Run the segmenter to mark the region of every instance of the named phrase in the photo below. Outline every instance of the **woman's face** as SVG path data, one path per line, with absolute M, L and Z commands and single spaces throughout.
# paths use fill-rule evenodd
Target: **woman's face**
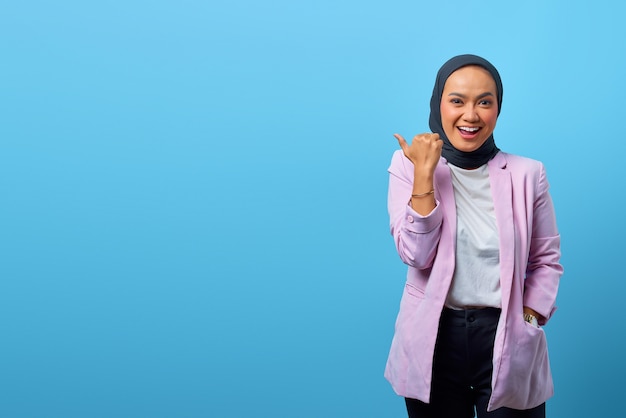
M 480 66 L 465 66 L 452 73 L 445 83 L 440 107 L 442 124 L 444 131 L 450 142 L 456 149 L 466 152 L 475 151 L 483 145 L 493 132 L 495 128 L 498 114 L 497 91 L 495 82 L 489 72 Z

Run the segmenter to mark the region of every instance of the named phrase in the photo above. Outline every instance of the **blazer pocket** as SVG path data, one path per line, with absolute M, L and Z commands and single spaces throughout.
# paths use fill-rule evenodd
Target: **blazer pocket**
M 548 356 L 546 335 L 543 328 L 534 326 L 520 317 L 511 336 L 509 374 L 509 378 L 501 382 L 501 390 L 515 394 L 516 401 L 507 406 L 517 409 L 527 409 L 538 405 L 546 400 L 553 392 L 553 385 Z
M 414 284 L 407 283 L 405 286 L 405 290 L 407 294 L 413 297 L 421 299 L 424 299 L 425 295 L 423 290 L 413 285 Z

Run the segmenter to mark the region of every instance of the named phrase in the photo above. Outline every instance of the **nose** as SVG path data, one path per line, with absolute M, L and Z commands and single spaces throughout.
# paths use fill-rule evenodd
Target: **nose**
M 480 118 L 474 106 L 469 106 L 466 110 L 463 117 L 465 121 L 470 122 L 476 122 L 480 120 Z

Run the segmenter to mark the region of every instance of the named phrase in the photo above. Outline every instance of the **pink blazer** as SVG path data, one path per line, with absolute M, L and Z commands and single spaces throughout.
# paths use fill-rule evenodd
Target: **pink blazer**
M 554 394 L 544 330 L 523 321 L 523 306 L 528 306 L 543 315 L 542 326 L 553 315 L 559 281 L 563 271 L 560 262 L 560 241 L 544 166 L 535 160 L 500 152 L 488 164 L 490 183 L 499 233 L 502 306 L 502 312 L 496 333 L 493 360 L 492 393 L 487 410 L 493 410 L 503 406 L 518 409 L 532 408 L 544 402 Z M 450 171 L 443 157 L 436 168 L 434 183 L 437 206 L 429 216 L 420 216 L 407 204 L 412 191 L 413 165 L 399 149 L 393 156 L 389 170 L 390 176 L 388 203 L 391 230 L 399 256 L 409 267 L 386 368 L 385 375 L 398 395 L 429 402 L 433 357 L 439 322 L 455 267 L 456 211 Z

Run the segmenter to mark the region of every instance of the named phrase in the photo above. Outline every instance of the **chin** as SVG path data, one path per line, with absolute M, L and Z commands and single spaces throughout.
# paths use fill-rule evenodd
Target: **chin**
M 460 151 L 465 152 L 472 152 L 478 150 L 486 141 L 486 139 L 478 142 L 469 142 L 465 140 L 459 140 L 457 139 L 453 141 L 452 140 L 450 141 L 454 148 L 455 148 Z
M 481 147 L 472 147 L 470 148 L 460 148 L 459 150 L 464 152 L 468 152 L 467 153 L 475 151 L 479 149 Z
M 473 145 L 475 144 L 469 145 L 466 144 L 460 145 L 457 143 L 452 143 L 453 147 L 460 151 L 465 152 L 471 152 L 475 151 L 481 147 Z

